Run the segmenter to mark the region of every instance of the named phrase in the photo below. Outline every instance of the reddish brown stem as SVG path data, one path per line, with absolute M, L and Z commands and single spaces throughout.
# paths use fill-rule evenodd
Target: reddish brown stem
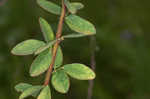
M 45 86 L 49 84 L 50 79 L 52 71 L 53 71 L 53 67 L 55 62 L 57 50 L 59 45 L 61 41 L 59 40 L 54 44 L 52 56 L 52 61 L 50 65 L 46 75 L 44 84 Z M 61 37 L 62 31 L 64 19 L 65 17 L 66 9 L 64 4 L 64 0 L 62 0 L 62 10 L 59 22 L 57 31 L 56 35 L 56 39 L 62 38 Z

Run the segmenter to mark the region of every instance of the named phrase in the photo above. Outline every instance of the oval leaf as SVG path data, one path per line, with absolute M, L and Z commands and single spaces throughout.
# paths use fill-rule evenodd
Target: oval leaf
M 46 44 L 42 41 L 32 39 L 28 40 L 22 42 L 17 45 L 12 49 L 11 53 L 17 55 L 28 55 L 33 54 L 36 50 L 42 46 L 43 46 Z
M 51 92 L 49 86 L 46 86 L 40 93 L 40 94 L 37 99 L 51 99 Z
M 59 15 L 61 14 L 61 7 L 49 1 L 43 0 L 37 0 L 37 2 L 41 8 L 42 8 L 49 12 L 54 14 Z
M 93 24 L 92 25 L 89 21 L 85 20 L 82 18 L 78 16 L 74 15 L 70 15 L 66 17 L 65 20 L 67 24 L 70 28 L 76 32 L 82 33 L 87 35 L 91 35 L 96 33 L 96 30 Z
M 17 84 L 15 87 L 15 90 L 18 92 L 22 92 L 31 87 L 33 86 L 31 84 L 23 83 L 19 83 L 21 84 Z
M 30 84 L 25 83 L 21 83 L 15 86 L 15 90 L 18 92 L 23 92 L 27 89 L 33 86 Z M 36 97 L 39 92 L 35 92 L 37 93 L 32 94 L 33 97 Z
M 51 62 L 51 57 L 52 59 L 51 55 L 52 57 L 50 49 L 47 50 L 39 54 L 33 62 L 30 69 L 30 75 L 33 77 L 37 76 L 43 73 L 44 72 L 48 69 Z
M 84 6 L 82 3 L 77 2 L 73 2 L 72 4 L 71 2 L 71 6 L 72 6 L 77 10 L 79 10 L 85 7 Z
M 55 69 L 61 66 L 63 61 L 63 54 L 60 46 L 59 45 L 57 52 L 55 61 L 54 68 Z
M 68 0 L 64 0 L 64 2 L 70 13 L 71 12 L 73 14 L 75 14 L 77 10 L 76 9 L 73 5 L 72 7 L 72 5 Z
M 95 73 L 88 67 L 82 64 L 74 63 L 75 64 L 70 64 L 64 65 L 64 71 L 70 75 L 72 77 L 76 79 L 83 80 L 91 80 L 95 78 Z
M 53 72 L 52 79 L 52 84 L 55 89 L 56 90 L 61 93 L 67 93 L 69 89 L 70 84 L 69 79 L 69 78 L 66 73 L 62 70 L 60 70 L 56 71 L 54 74 Z
M 41 28 L 42 31 L 46 42 L 48 42 L 52 40 L 54 40 L 54 35 L 53 31 L 51 27 L 45 19 L 41 18 L 39 18 L 39 21 Z
M 36 93 L 40 91 L 43 87 L 44 86 L 33 86 L 27 89 L 20 95 L 19 99 L 23 99 Z

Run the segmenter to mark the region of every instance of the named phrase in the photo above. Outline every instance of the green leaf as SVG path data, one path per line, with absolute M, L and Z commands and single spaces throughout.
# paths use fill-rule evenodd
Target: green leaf
M 21 84 L 17 84 L 15 87 L 15 90 L 18 92 L 22 92 L 31 87 L 33 86 L 31 84 L 23 83 L 19 83 Z
M 57 52 L 55 61 L 54 68 L 55 69 L 61 66 L 63 61 L 63 54 L 60 46 L 59 45 Z
M 70 13 L 71 12 L 73 14 L 75 14 L 77 11 L 75 7 L 73 6 L 72 5 L 68 0 L 64 0 L 64 2 Z
M 37 0 L 38 5 L 42 8 L 49 12 L 54 14 L 59 15 L 61 14 L 61 7 L 49 1 L 43 0 Z
M 70 84 L 69 79 L 69 78 L 66 73 L 62 70 L 57 70 L 59 71 L 54 72 L 52 76 L 52 84 L 55 89 L 56 90 L 61 93 L 67 93 L 69 89 Z
M 44 86 L 33 86 L 27 89 L 20 95 L 19 99 L 23 99 L 36 93 L 40 91 L 43 87 Z
M 73 2 L 72 4 L 71 2 L 71 6 L 72 6 L 77 10 L 79 10 L 85 7 L 84 6 L 82 3 L 77 2 Z
M 70 34 L 69 35 L 65 35 L 63 36 L 64 40 L 66 38 L 76 38 L 88 36 L 90 35 L 80 34 Z
M 42 31 L 46 42 L 48 42 L 52 40 L 54 40 L 54 35 L 53 31 L 51 27 L 45 19 L 41 18 L 39 18 L 39 20 L 41 28 Z
M 82 64 L 74 63 L 75 64 L 70 64 L 64 65 L 64 71 L 70 75 L 72 77 L 76 79 L 83 80 L 91 80 L 95 78 L 95 73 L 88 67 Z
M 76 32 L 82 33 L 88 35 L 92 35 L 96 33 L 96 30 L 93 24 L 92 24 L 88 21 L 78 16 L 74 15 L 70 15 L 66 17 L 65 20 L 67 24 L 70 28 Z
M 27 89 L 33 86 L 30 84 L 25 83 L 21 83 L 15 86 L 15 90 L 18 92 L 23 92 Z M 37 93 L 32 94 L 33 97 L 36 97 L 39 92 L 35 92 Z
M 28 55 L 33 54 L 36 50 L 42 46 L 43 46 L 46 44 L 42 41 L 32 39 L 28 40 L 22 42 L 17 45 L 12 49 L 11 53 L 17 55 Z
M 50 49 L 47 50 L 39 54 L 33 62 L 30 69 L 30 75 L 33 77 L 37 76 L 41 74 L 47 70 L 48 69 L 52 59 L 50 58 L 52 58 L 51 51 Z
M 51 92 L 49 86 L 46 86 L 41 92 L 37 99 L 51 99 Z
M 46 50 L 51 47 L 53 47 L 51 46 L 57 42 L 57 40 L 54 40 L 50 42 L 43 46 L 42 46 L 38 49 L 37 50 L 34 54 L 36 55 Z

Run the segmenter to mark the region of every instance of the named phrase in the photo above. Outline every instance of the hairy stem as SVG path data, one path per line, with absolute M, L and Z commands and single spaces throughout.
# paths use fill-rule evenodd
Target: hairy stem
M 59 40 L 54 44 L 52 56 L 52 61 L 50 65 L 46 75 L 44 84 L 45 86 L 49 84 L 50 79 L 53 69 L 53 68 L 55 61 L 58 47 L 61 41 L 62 40 Z M 65 17 L 66 9 L 64 4 L 64 0 L 62 0 L 62 10 L 59 22 L 56 35 L 56 39 L 62 38 L 61 37 L 62 31 L 64 19 Z

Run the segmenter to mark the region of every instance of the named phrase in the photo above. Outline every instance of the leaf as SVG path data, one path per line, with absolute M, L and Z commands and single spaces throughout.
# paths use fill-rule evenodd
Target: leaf
M 19 99 L 23 99 L 34 94 L 35 93 L 39 92 L 43 87 L 44 86 L 33 86 L 27 89 L 20 95 Z
M 17 55 L 28 55 L 33 54 L 36 50 L 42 46 L 43 46 L 46 44 L 42 41 L 32 39 L 28 40 L 22 42 L 17 45 L 12 49 L 11 53 Z
M 59 15 L 61 14 L 61 7 L 49 1 L 43 0 L 37 0 L 38 5 L 42 8 L 49 12 L 54 14 Z
M 51 94 L 49 86 L 46 86 L 41 92 L 37 99 L 51 99 Z
M 36 55 L 48 49 L 49 48 L 54 44 L 55 44 L 57 40 L 54 40 L 50 42 L 43 46 L 42 46 L 38 49 L 37 50 L 34 54 Z
M 27 89 L 33 86 L 30 84 L 25 83 L 21 83 L 15 86 L 15 90 L 18 92 L 23 92 Z M 36 97 L 39 92 L 35 92 L 37 93 L 32 94 L 33 97 Z
M 63 61 L 63 54 L 60 46 L 59 45 L 57 52 L 55 61 L 54 68 L 55 69 L 61 66 Z
M 15 90 L 18 92 L 22 92 L 31 87 L 33 86 L 31 84 L 23 83 L 19 83 L 21 84 L 17 84 L 15 87 Z
M 82 9 L 84 6 L 82 3 L 76 2 L 70 3 L 69 0 L 64 0 L 64 2 L 70 13 L 75 14 L 76 14 L 78 10 Z
M 88 36 L 89 35 L 81 34 L 70 34 L 69 35 L 65 35 L 63 36 L 64 40 L 66 38 L 76 38 Z
M 92 35 L 96 33 L 96 30 L 93 24 L 92 24 L 88 21 L 87 21 L 80 17 L 75 15 L 70 15 L 66 17 L 65 20 L 67 24 L 70 28 L 76 32 L 82 33 L 88 35 Z
M 51 51 L 50 49 L 47 50 L 39 54 L 33 62 L 30 69 L 30 75 L 33 77 L 37 76 L 41 74 L 47 70 L 48 69 L 52 59 L 50 58 L 52 58 Z
M 59 71 L 54 72 L 52 76 L 52 84 L 55 89 L 56 90 L 61 93 L 67 93 L 69 89 L 70 84 L 69 79 L 69 78 L 66 73 L 62 70 L 57 70 Z
M 79 10 L 85 7 L 84 6 L 82 3 L 77 2 L 73 2 L 72 4 L 71 2 L 71 6 L 72 6 L 77 10 Z
M 77 11 L 75 7 L 73 6 L 72 5 L 68 0 L 64 0 L 64 2 L 70 13 L 71 12 L 73 14 L 75 14 Z
M 70 64 L 64 65 L 64 71 L 67 73 L 69 73 L 67 74 L 74 78 L 76 79 L 83 80 L 91 80 L 95 78 L 95 73 L 88 67 L 82 64 L 74 63 L 75 64 Z
M 41 18 L 39 18 L 39 20 L 41 28 L 42 31 L 46 42 L 48 42 L 52 40 L 54 40 L 54 35 L 53 31 L 51 27 L 45 19 Z

